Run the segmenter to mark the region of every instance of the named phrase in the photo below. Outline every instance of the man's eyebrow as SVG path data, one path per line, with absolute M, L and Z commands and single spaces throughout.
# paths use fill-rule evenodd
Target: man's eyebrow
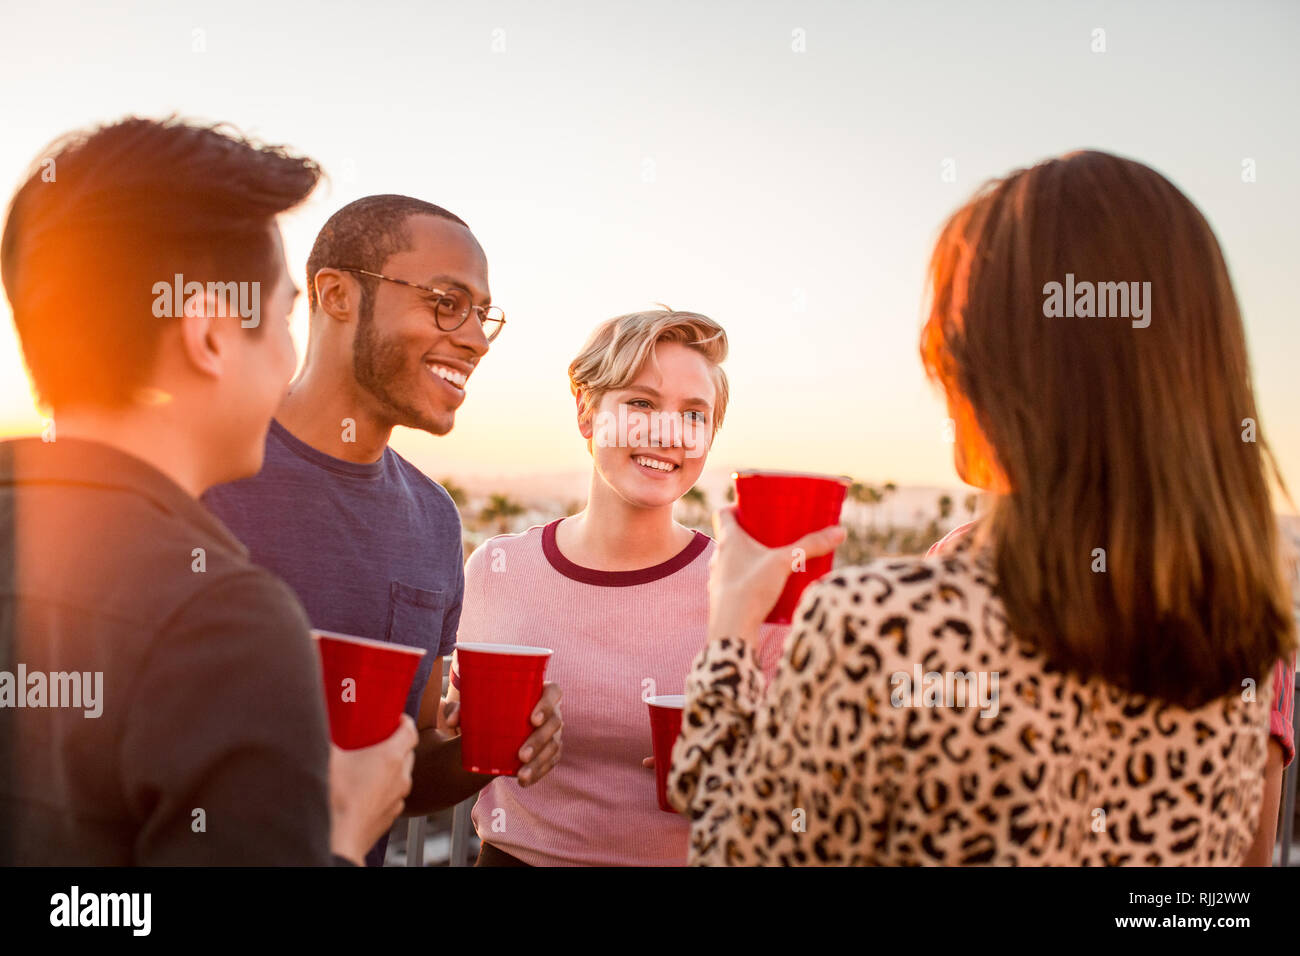
M 446 286 L 453 286 L 465 292 L 470 295 L 471 299 L 475 298 L 474 294 L 471 289 L 457 278 L 449 275 L 439 275 L 433 277 L 426 282 L 421 283 L 427 286 L 437 287 Z M 484 297 L 479 304 L 486 306 L 491 304 L 491 296 L 489 295 Z

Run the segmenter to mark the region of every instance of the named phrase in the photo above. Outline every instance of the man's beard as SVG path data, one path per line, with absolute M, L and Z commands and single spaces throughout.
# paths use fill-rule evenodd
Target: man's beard
M 392 385 L 403 381 L 407 373 L 406 352 L 400 345 L 380 337 L 370 309 L 363 309 L 359 316 L 358 327 L 354 344 L 354 375 L 359 385 L 373 396 L 381 405 L 388 424 L 394 426 L 400 425 L 439 434 L 444 432 L 424 411 L 393 390 Z

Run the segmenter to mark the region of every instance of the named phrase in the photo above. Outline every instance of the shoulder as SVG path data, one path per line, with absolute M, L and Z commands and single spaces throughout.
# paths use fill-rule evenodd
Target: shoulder
M 243 478 L 213 486 L 203 493 L 201 499 L 205 504 L 216 503 L 237 502 L 250 495 L 259 493 L 266 487 L 280 483 L 301 484 L 315 469 L 290 447 L 273 426 L 267 433 L 263 447 L 264 451 L 260 468 L 256 473 Z
M 970 521 L 955 527 L 942 538 L 931 546 L 927 552 L 927 557 L 939 556 L 952 549 L 968 535 L 976 525 L 976 521 Z
M 458 524 L 460 520 L 459 508 L 444 487 L 389 446 L 384 453 L 390 456 L 395 471 L 400 475 L 407 486 L 420 500 L 422 504 L 455 519 Z
M 259 639 L 265 638 L 275 642 L 284 633 L 307 632 L 310 627 L 307 616 L 297 597 L 287 584 L 269 570 L 251 563 L 244 563 L 240 566 L 229 568 L 193 590 L 173 615 L 169 624 L 181 622 L 187 625 L 197 625 L 207 621 L 215 628 L 238 627 L 242 632 L 229 635 L 233 641 L 254 634 Z
M 543 539 L 546 525 L 534 525 L 521 532 L 495 535 L 481 542 L 472 552 L 466 563 L 465 570 L 467 576 L 489 568 L 494 560 L 505 558 L 543 555 Z
M 873 666 L 916 660 L 953 642 L 968 648 L 980 622 L 987 626 L 986 606 L 994 597 L 994 582 L 988 553 L 974 551 L 966 539 L 939 557 L 881 558 L 865 564 L 838 569 L 807 589 L 793 625 L 799 634 L 815 634 L 827 644 L 826 650 L 855 661 L 865 655 Z
M 315 661 L 307 615 L 291 589 L 275 575 L 253 564 L 214 578 L 194 590 L 156 629 L 149 652 L 150 668 L 165 680 L 168 675 L 202 671 L 210 680 L 269 683 L 268 693 L 283 694 L 288 687 L 297 690 L 314 683 Z
M 970 539 L 966 538 L 946 547 L 943 552 L 925 556 L 880 558 L 864 564 L 837 569 L 815 585 L 828 602 L 846 606 L 862 606 L 866 609 L 902 611 L 906 610 L 918 616 L 943 612 L 931 606 L 937 598 L 940 607 L 952 610 L 953 602 L 964 594 L 973 595 L 992 591 L 994 585 L 991 558 L 987 552 L 973 548 Z M 963 606 L 964 602 L 958 600 L 956 606 Z
M 688 546 L 685 553 L 691 558 L 682 570 L 686 574 L 700 577 L 707 584 L 710 573 L 710 563 L 716 548 L 716 541 L 711 536 L 699 531 L 695 531 L 696 536 Z
M 314 478 L 300 459 L 283 445 L 272 431 L 267 437 L 261 466 L 255 474 L 233 481 L 215 485 L 205 490 L 198 500 L 212 513 L 229 525 L 239 524 L 246 517 L 255 525 L 258 513 L 268 500 L 281 499 L 298 495 Z
M 239 536 L 242 541 L 243 520 L 264 496 L 264 489 L 270 478 L 265 476 L 265 468 L 256 475 L 233 482 L 211 487 L 200 496 L 200 503 Z

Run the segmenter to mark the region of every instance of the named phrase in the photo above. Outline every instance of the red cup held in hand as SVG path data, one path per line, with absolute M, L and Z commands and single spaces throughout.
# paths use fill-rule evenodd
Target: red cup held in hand
M 312 635 L 319 649 L 322 666 L 324 691 L 332 741 L 342 749 L 358 749 L 374 745 L 388 738 L 397 730 L 414 677 L 425 650 L 320 630 L 312 630 Z
M 516 775 L 522 765 L 517 753 L 535 728 L 530 718 L 542 695 L 545 671 L 552 650 L 533 646 L 484 643 L 456 644 L 456 661 L 460 698 L 460 725 L 463 769 L 469 772 L 498 775 Z
M 838 524 L 842 505 L 851 480 L 847 477 L 787 472 L 750 470 L 733 473 L 736 490 L 736 520 L 743 530 L 760 543 L 771 548 L 791 545 L 806 534 Z M 809 584 L 828 573 L 833 567 L 834 557 L 833 553 L 819 557 L 803 559 L 803 570 L 793 570 L 796 556 L 792 556 L 792 571 L 779 598 L 765 619 L 766 623 L 789 624 L 803 592 Z
M 652 752 L 654 759 L 658 807 L 665 812 L 677 812 L 667 801 L 667 780 L 670 767 L 672 750 L 681 728 L 684 705 L 684 695 L 660 695 L 647 697 L 652 737 Z

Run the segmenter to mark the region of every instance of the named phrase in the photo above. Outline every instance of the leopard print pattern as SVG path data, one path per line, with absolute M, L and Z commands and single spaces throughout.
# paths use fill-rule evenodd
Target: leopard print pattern
M 1237 865 L 1243 860 L 1259 818 L 1271 698 L 1271 673 L 1253 693 L 1234 693 L 1194 710 L 1121 691 L 1103 680 L 1051 671 L 1037 652 L 1011 635 L 993 585 L 991 558 L 966 541 L 939 558 L 884 560 L 840 571 L 810 588 L 786 645 L 780 669 L 765 693 L 749 647 L 737 639 L 714 640 L 700 653 L 687 680 L 683 729 L 673 753 L 669 800 L 692 820 L 690 863 L 697 865 Z M 996 675 L 996 708 L 953 697 L 940 706 L 917 706 L 917 697 L 891 699 L 900 679 L 933 672 Z

